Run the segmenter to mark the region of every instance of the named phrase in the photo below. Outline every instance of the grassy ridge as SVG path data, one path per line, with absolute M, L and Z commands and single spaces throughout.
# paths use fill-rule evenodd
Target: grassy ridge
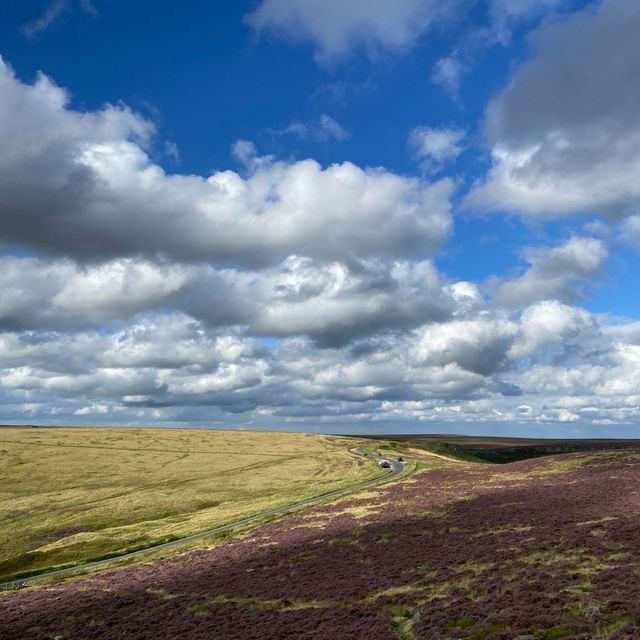
M 135 429 L 2 428 L 0 436 L 0 579 L 62 565 L 74 564 L 179 537 L 374 477 L 380 473 L 374 465 L 347 451 L 356 442 L 340 437 L 244 431 Z

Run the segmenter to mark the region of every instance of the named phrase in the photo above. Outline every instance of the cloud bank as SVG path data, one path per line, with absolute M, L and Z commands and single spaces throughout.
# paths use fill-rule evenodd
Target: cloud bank
M 394 428 L 419 424 L 538 423 L 607 425 L 638 422 L 640 399 L 640 325 L 589 312 L 576 305 L 605 268 L 611 244 L 584 231 L 557 242 L 523 250 L 524 269 L 482 282 L 454 280 L 438 270 L 438 257 L 453 228 L 454 180 L 404 176 L 387 169 L 344 162 L 324 166 L 312 159 L 285 161 L 258 155 L 254 143 L 238 140 L 231 151 L 241 170 L 216 170 L 205 176 L 165 172 L 153 159 L 157 136 L 152 124 L 123 104 L 108 104 L 94 112 L 72 109 L 68 93 L 44 75 L 26 84 L 4 62 L 0 64 L 0 401 L 5 421 L 222 424 L 280 427 L 336 426 Z M 468 197 L 473 206 L 497 206 L 544 218 L 599 207 L 609 216 L 625 216 L 628 242 L 637 242 L 635 163 L 636 86 L 620 88 L 621 102 L 612 104 L 609 95 L 633 69 L 627 65 L 635 44 L 612 38 L 613 26 L 630 30 L 637 13 L 633 4 L 615 0 L 543 27 L 535 37 L 535 52 L 488 108 L 486 129 L 494 161 L 487 177 Z M 343 55 L 354 42 L 375 42 L 378 47 L 409 46 L 436 16 L 431 2 L 406 2 L 393 12 L 398 22 L 382 34 L 389 3 L 372 4 L 366 21 L 347 11 L 336 24 L 320 28 L 308 16 L 324 16 L 330 5 L 273 2 L 259 4 L 251 19 L 259 31 L 272 24 L 294 26 L 315 42 L 321 59 Z M 412 132 L 413 150 L 430 173 L 455 160 L 463 150 L 463 130 L 421 127 Z M 601 89 L 570 118 L 566 114 L 576 96 L 588 96 L 582 64 L 599 69 L 597 55 L 585 60 L 589 38 L 597 38 L 613 72 L 596 76 Z M 317 126 L 339 133 L 328 120 Z

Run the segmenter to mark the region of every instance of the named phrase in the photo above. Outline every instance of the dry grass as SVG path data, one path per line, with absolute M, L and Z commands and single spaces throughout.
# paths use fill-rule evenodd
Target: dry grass
M 182 536 L 374 477 L 380 473 L 376 466 L 347 450 L 356 443 L 348 438 L 302 434 L 204 430 L 58 428 L 4 428 L 0 430 L 0 548 L 0 578 L 57 566 L 72 564 Z
M 526 533 L 531 531 L 534 527 L 527 525 L 508 525 L 496 527 L 479 532 L 473 535 L 474 538 L 490 536 L 513 533 Z

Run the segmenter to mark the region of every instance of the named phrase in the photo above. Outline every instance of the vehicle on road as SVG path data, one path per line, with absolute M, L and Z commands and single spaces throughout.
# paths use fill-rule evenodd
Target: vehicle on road
M 378 463 L 381 468 L 391 468 L 391 465 L 389 461 L 387 460 L 380 460 L 379 463 Z
M 398 462 L 403 462 L 403 457 L 401 456 L 400 455 L 397 459 Z

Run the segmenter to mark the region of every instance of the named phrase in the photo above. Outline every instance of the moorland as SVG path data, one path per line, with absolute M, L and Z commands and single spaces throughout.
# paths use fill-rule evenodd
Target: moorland
M 401 478 L 249 528 L 240 529 L 224 540 L 211 541 L 184 553 L 0 595 L 0 637 L 6 640 L 137 638 L 158 640 L 223 638 L 227 640 L 279 639 L 396 640 L 629 640 L 640 636 L 640 450 L 590 451 L 537 458 L 500 465 L 473 462 L 427 451 L 423 442 L 378 442 L 372 445 L 412 460 Z

